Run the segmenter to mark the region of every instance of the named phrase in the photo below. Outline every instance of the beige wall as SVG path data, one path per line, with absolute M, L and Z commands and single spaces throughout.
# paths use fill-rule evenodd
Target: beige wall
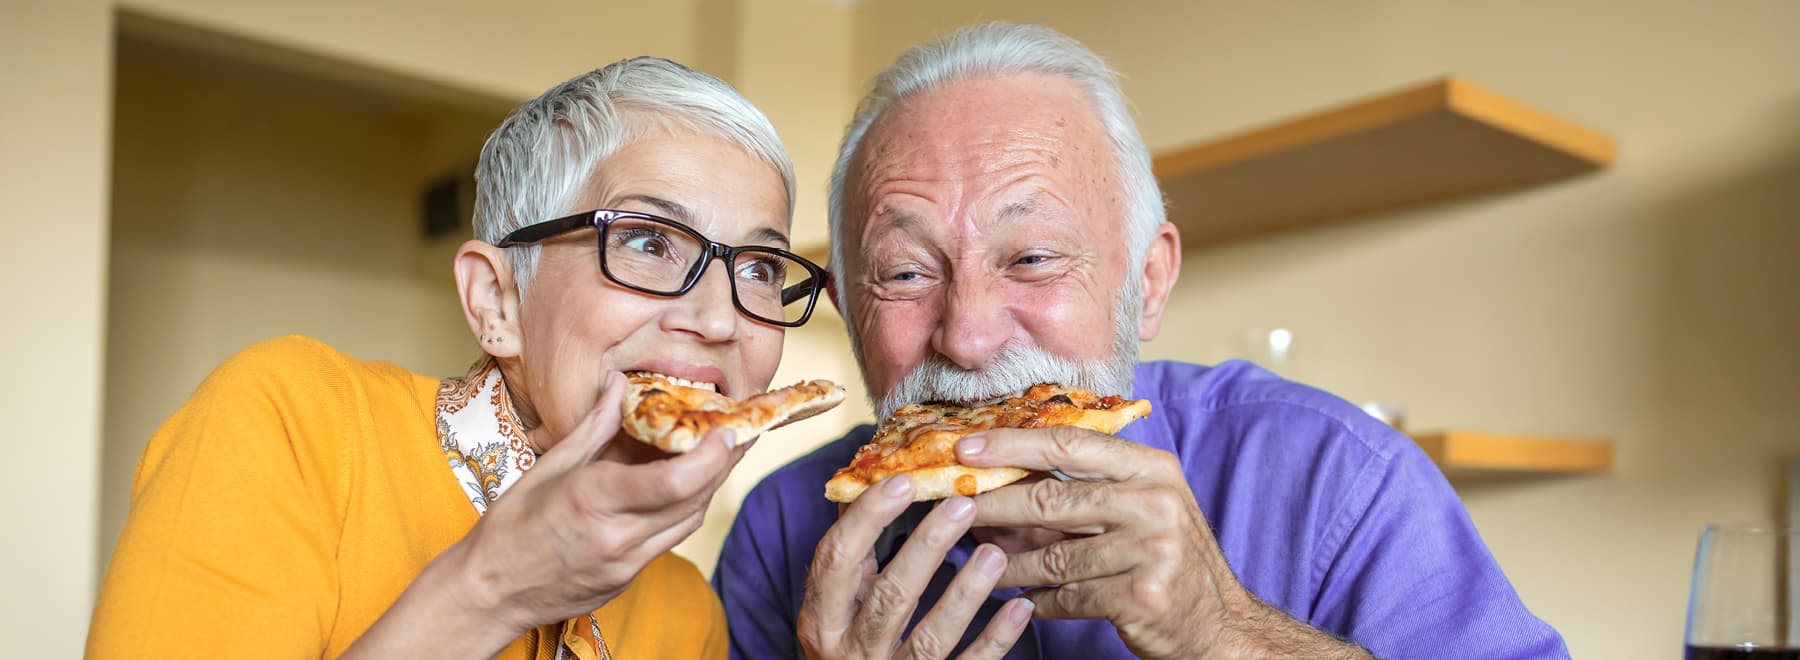
M 547 0 L 520 3 L 461 0 L 422 2 L 357 2 L 353 0 L 329 0 L 317 2 L 239 2 L 232 0 L 123 0 L 119 3 L 132 11 L 365 66 L 382 68 L 397 74 L 505 98 L 524 100 L 577 73 L 625 57 L 647 53 L 684 60 L 695 56 L 696 1 L 690 0 L 647 2 Z
M 1458 483 L 1476 522 L 1530 607 L 1564 632 L 1576 657 L 1666 657 L 1679 652 L 1693 546 L 1705 521 L 1776 518 L 1780 458 L 1800 451 L 1799 308 L 1791 292 L 1800 274 L 1800 150 L 1800 4 L 1784 2 L 1683 3 L 1189 2 L 967 4 L 876 0 L 857 14 L 857 72 L 867 76 L 912 42 L 964 21 L 1001 18 L 1048 23 L 1085 41 L 1120 68 L 1152 148 L 1170 147 L 1450 72 L 1617 136 L 1622 156 L 1610 171 L 1537 189 L 1189 254 L 1162 338 L 1146 347 L 1146 357 L 1207 361 L 1245 352 L 1248 329 L 1287 327 L 1296 337 L 1288 373 L 1354 399 L 1401 402 L 1416 426 L 1605 436 L 1617 441 L 1619 467 L 1609 476 Z
M 116 78 L 112 231 L 102 463 L 101 557 L 108 557 L 126 513 L 135 464 L 149 436 L 218 363 L 253 342 L 290 333 L 308 334 L 356 357 L 386 360 L 424 373 L 457 374 L 478 354 L 455 300 L 448 253 L 469 231 L 427 242 L 419 226 L 419 197 L 430 181 L 473 163 L 482 141 L 500 116 L 432 106 L 262 68 L 232 64 L 158 44 L 121 40 Z
M 10 460 L 6 481 L 11 513 L 0 549 L 0 565 L 11 567 L 0 603 L 0 637 L 16 657 L 74 657 L 84 636 L 94 582 L 97 486 L 106 250 L 107 164 L 111 57 L 110 10 L 100 1 L 71 1 L 54 3 L 0 3 L 0 84 L 7 98 L 0 133 L 0 197 L 6 203 L 5 236 L 0 249 L 8 273 L 0 288 L 11 304 L 0 327 L 0 338 L 10 350 L 0 390 L 0 414 L 11 421 L 3 442 Z
M 1541 189 L 1189 255 L 1169 329 L 1147 355 L 1205 361 L 1242 351 L 1244 330 L 1285 325 L 1298 337 L 1290 374 L 1352 397 L 1405 403 L 1415 425 L 1602 435 L 1618 439 L 1620 467 L 1607 477 L 1460 484 L 1475 518 L 1530 605 L 1566 633 L 1579 656 L 1666 655 L 1678 640 L 1694 531 L 1701 521 L 1775 515 L 1775 457 L 1794 451 L 1796 310 L 1784 292 L 1800 265 L 1790 182 L 1800 176 L 1800 54 L 1780 30 L 1800 22 L 1793 3 L 1738 1 L 1728 11 L 1689 3 L 1465 3 L 1021 2 L 733 0 L 533 3 L 525 8 L 473 0 L 431 3 L 240 3 L 211 0 L 128 0 L 132 17 L 199 26 L 387 72 L 373 79 L 421 90 L 518 101 L 580 70 L 631 54 L 654 53 L 693 61 L 739 85 L 771 114 L 801 169 L 798 236 L 818 231 L 829 152 L 864 79 L 907 44 L 964 21 L 999 18 L 1045 21 L 1086 41 L 1119 64 L 1152 147 L 1166 147 L 1451 71 L 1619 136 L 1624 152 L 1614 170 Z M 99 457 L 101 393 L 129 408 L 108 428 L 109 447 L 140 439 L 173 402 L 135 404 L 129 379 L 102 384 L 103 365 L 182 381 L 150 387 L 161 399 L 188 388 L 226 352 L 256 337 L 299 329 L 326 335 L 356 353 L 430 370 L 455 347 L 404 343 L 358 314 L 275 326 L 178 322 L 124 293 L 150 283 L 107 276 L 113 2 L 0 3 L 0 81 L 13 95 L 0 130 L 11 266 L 25 321 L 5 325 L 16 354 L 0 397 L 19 426 L 7 445 L 40 467 L 14 474 L 10 490 L 57 504 L 18 508 L 0 557 L 19 570 L 0 605 L 13 652 L 30 657 L 73 657 L 86 624 L 101 536 L 99 493 L 115 493 L 136 453 L 123 448 Z M 419 317 L 443 312 L 424 292 L 437 265 L 427 246 L 408 275 L 331 258 L 308 234 L 253 268 L 225 253 L 245 246 L 235 227 L 197 220 L 198 247 L 171 257 L 181 268 L 159 273 L 147 264 L 162 254 L 155 232 L 120 227 L 117 260 L 160 282 L 223 292 L 241 284 L 358 281 L 355 309 L 402 299 Z M 832 414 L 768 436 L 723 491 L 705 529 L 681 549 L 707 569 L 735 502 L 760 473 L 868 416 L 860 397 Z M 839 328 L 827 320 L 793 333 L 779 379 L 838 377 L 861 394 Z M 118 340 L 104 362 L 108 281 L 118 283 L 112 313 L 149 322 L 161 340 Z M 350 111 L 345 127 L 391 157 L 418 133 L 378 131 L 381 120 Z M 412 215 L 370 188 L 355 199 L 316 200 L 319 209 Z M 170 298 L 168 309 L 211 316 L 232 313 L 216 300 Z M 145 365 L 142 345 L 189 356 L 180 366 Z M 246 201 L 242 195 L 210 195 L 197 202 L 211 214 Z M 301 180 L 337 181 L 304 163 L 278 163 Z M 238 162 L 228 153 L 196 155 L 211 168 Z M 123 182 L 118 196 L 167 197 Z M 402 251 L 397 221 L 380 240 Z M 399 185 L 400 167 L 370 177 Z M 260 314 L 267 300 L 236 301 Z

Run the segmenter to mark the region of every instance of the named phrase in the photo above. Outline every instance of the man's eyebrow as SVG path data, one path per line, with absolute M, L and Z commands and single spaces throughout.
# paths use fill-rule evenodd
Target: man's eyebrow
M 693 213 L 685 206 L 677 202 L 645 194 L 630 194 L 619 198 L 613 202 L 615 206 L 628 201 L 633 201 L 650 206 L 656 209 L 658 213 L 666 217 L 691 226 L 695 223 Z
M 1025 199 L 1007 204 L 995 215 L 996 222 L 1004 223 L 1033 215 L 1039 209 L 1039 194 L 1033 194 Z
M 884 206 L 877 209 L 873 217 L 887 220 L 893 228 L 905 229 L 919 223 L 922 219 L 915 214 L 888 206 Z

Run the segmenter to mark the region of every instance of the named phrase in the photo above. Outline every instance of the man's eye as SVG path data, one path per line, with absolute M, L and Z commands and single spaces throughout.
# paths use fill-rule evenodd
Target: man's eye
M 906 282 L 916 281 L 921 276 L 915 272 L 903 272 L 892 275 L 889 279 L 893 281 Z
M 1015 262 L 1016 265 L 1034 265 L 1042 263 L 1049 260 L 1049 257 L 1045 255 L 1027 255 L 1018 258 Z

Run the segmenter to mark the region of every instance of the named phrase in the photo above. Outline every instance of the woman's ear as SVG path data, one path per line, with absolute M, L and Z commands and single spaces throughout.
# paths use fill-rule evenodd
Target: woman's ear
M 470 328 L 484 352 L 498 358 L 518 357 L 522 346 L 522 336 L 518 322 L 520 298 L 509 261 L 500 248 L 479 240 L 471 240 L 462 244 L 455 254 L 453 266 L 460 302 Z
M 1173 287 L 1179 275 L 1181 260 L 1181 249 L 1179 232 L 1173 223 L 1165 222 L 1159 226 L 1148 248 L 1142 274 L 1145 295 L 1140 326 L 1140 339 L 1147 342 L 1159 334 L 1164 312 Z

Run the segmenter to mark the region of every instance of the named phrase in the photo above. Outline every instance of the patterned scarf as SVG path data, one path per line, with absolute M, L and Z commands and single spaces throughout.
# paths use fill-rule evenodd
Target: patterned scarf
M 537 455 L 528 442 L 515 412 L 500 369 L 493 357 L 486 356 L 474 364 L 465 377 L 443 379 L 437 392 L 435 411 L 437 439 L 453 474 L 478 513 L 484 515 L 490 506 L 535 464 Z M 600 631 L 596 618 L 591 614 L 565 621 L 555 658 L 575 657 L 584 660 L 612 660 Z

